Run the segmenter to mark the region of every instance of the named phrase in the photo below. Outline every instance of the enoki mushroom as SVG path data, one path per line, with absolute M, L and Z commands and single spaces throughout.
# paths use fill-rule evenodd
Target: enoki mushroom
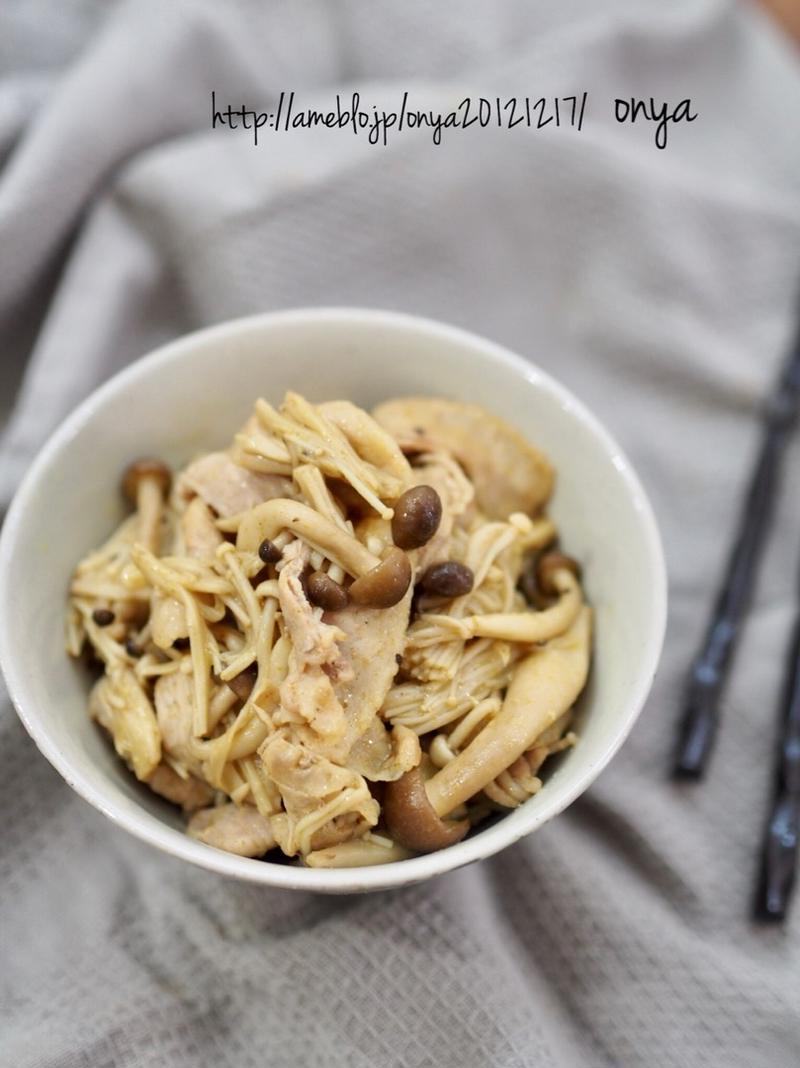
M 135 459 L 122 474 L 123 495 L 131 510 L 106 542 L 79 563 L 72 578 L 67 613 L 67 651 L 97 671 L 88 709 L 137 779 L 188 814 L 188 834 L 214 847 L 257 858 L 277 849 L 314 868 L 392 863 L 457 842 L 491 813 L 523 805 L 545 787 L 549 757 L 577 743 L 572 712 L 590 671 L 591 621 L 577 565 L 555 548 L 559 532 L 545 511 L 554 477 L 547 458 L 499 420 L 470 405 L 413 398 L 383 404 L 373 416 L 344 400 L 315 405 L 291 392 L 278 409 L 262 399 L 225 452 L 204 454 L 173 474 L 162 460 Z

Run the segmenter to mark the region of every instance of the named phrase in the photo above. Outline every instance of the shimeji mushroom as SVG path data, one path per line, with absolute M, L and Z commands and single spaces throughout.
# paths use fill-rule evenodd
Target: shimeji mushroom
M 312 548 L 318 550 L 356 579 L 349 591 L 349 595 L 356 603 L 376 607 L 390 607 L 399 602 L 405 594 L 411 581 L 412 573 L 410 563 L 402 550 L 391 548 L 383 560 L 370 551 L 348 532 L 307 505 L 287 498 L 275 498 L 259 505 L 243 516 L 238 528 L 236 545 L 238 550 L 256 553 L 265 540 L 271 541 L 284 529 L 306 541 Z
M 306 584 L 308 598 L 310 602 L 326 611 L 340 611 L 348 605 L 348 595 L 346 589 L 323 571 L 314 571 L 308 577 Z
M 286 530 L 308 542 L 312 547 L 321 551 L 346 572 L 355 577 L 363 576 L 381 563 L 380 559 L 370 552 L 353 536 L 307 505 L 287 498 L 274 498 L 259 505 L 244 514 L 238 528 L 236 546 L 239 551 L 257 553 L 265 539 L 273 541 L 282 530 Z
M 154 555 L 158 555 L 160 540 L 160 526 L 164 499 L 169 490 L 171 479 L 170 469 L 160 460 L 148 458 L 142 458 L 131 463 L 125 470 L 122 480 L 122 489 L 124 494 L 137 509 L 139 522 L 138 540 Z
M 435 615 L 430 618 L 465 639 L 478 637 L 522 643 L 542 643 L 564 633 L 576 618 L 583 604 L 582 590 L 577 575 L 577 566 L 570 558 L 553 552 L 542 557 L 537 570 L 539 585 L 544 593 L 558 596 L 557 601 L 549 607 L 537 612 L 490 613 L 470 616 L 463 619 L 442 615 Z
M 388 831 L 392 838 L 405 847 L 424 852 L 450 844 L 462 837 L 468 828 L 467 821 L 452 822 L 443 818 L 480 791 L 533 746 L 538 738 L 572 706 L 585 685 L 589 667 L 591 636 L 591 609 L 582 607 L 566 632 L 530 653 L 517 667 L 500 710 L 462 751 L 424 783 L 418 769 L 387 785 L 384 806 Z
M 441 498 L 433 487 L 423 484 L 414 486 L 401 495 L 393 506 L 394 515 L 391 521 L 392 534 L 395 545 L 402 549 L 413 549 L 421 547 L 429 542 L 440 526 L 443 510 Z
M 407 592 L 412 580 L 412 569 L 408 556 L 399 548 L 392 546 L 378 565 L 356 580 L 350 587 L 349 596 L 355 603 L 366 607 L 389 608 L 399 603 Z
M 387 828 L 393 840 L 405 847 L 420 852 L 431 852 L 458 842 L 469 831 L 469 820 L 444 820 L 432 805 L 426 784 L 418 767 L 407 772 L 400 778 L 387 784 L 383 805 L 383 813 Z M 447 812 L 451 811 L 456 806 L 449 806 Z

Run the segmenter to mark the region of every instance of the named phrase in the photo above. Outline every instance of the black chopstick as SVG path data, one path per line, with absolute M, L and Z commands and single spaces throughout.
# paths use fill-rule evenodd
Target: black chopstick
M 789 649 L 781 706 L 782 713 L 780 742 L 777 762 L 774 800 L 764 837 L 760 874 L 755 905 L 755 914 L 758 918 L 777 921 L 784 918 L 795 879 L 800 828 L 800 600 L 798 605 L 793 634 Z
M 719 719 L 719 700 L 751 596 L 761 552 L 770 523 L 786 445 L 796 421 L 800 404 L 800 332 L 795 340 L 791 353 L 764 408 L 762 441 L 757 462 L 751 478 L 725 575 L 703 643 L 690 671 L 679 738 L 678 750 L 673 771 L 676 777 L 697 779 L 702 775 L 708 760 Z

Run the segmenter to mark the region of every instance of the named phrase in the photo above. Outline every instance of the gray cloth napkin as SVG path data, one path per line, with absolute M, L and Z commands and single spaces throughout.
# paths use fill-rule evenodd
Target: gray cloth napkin
M 584 398 L 629 450 L 649 490 L 664 534 L 671 581 L 671 611 L 664 661 L 647 707 L 625 748 L 587 794 L 539 833 L 489 861 L 404 891 L 338 900 L 239 885 L 166 858 L 122 833 L 74 795 L 41 758 L 2 697 L 0 911 L 0 1063 L 9 1068 L 245 1068 L 252 1066 L 552 1066 L 556 1068 L 792 1068 L 800 1062 L 800 903 L 785 930 L 759 928 L 747 920 L 757 848 L 767 806 L 781 660 L 792 615 L 800 529 L 800 450 L 793 448 L 769 554 L 725 706 L 725 723 L 707 783 L 678 786 L 666 777 L 684 671 L 702 631 L 756 436 L 757 406 L 791 334 L 800 283 L 800 63 L 787 42 L 754 11 L 720 2 L 504 3 L 305 3 L 7 0 L 0 18 L 0 357 L 6 426 L 0 449 L 0 498 L 4 504 L 48 431 L 96 384 L 153 345 L 193 328 L 241 314 L 292 305 L 357 304 L 419 312 L 475 329 L 530 356 Z M 266 136 L 256 149 L 245 134 L 210 128 L 210 97 L 264 109 L 291 88 L 311 107 L 358 88 L 365 102 L 396 106 L 406 88 L 418 101 L 456 102 L 466 95 L 590 93 L 584 130 L 455 132 L 436 147 L 425 132 L 404 134 L 382 147 L 337 130 Z M 666 151 L 654 148 L 652 126 L 616 124 L 612 99 L 633 95 L 672 103 L 690 96 L 698 120 L 671 128 Z

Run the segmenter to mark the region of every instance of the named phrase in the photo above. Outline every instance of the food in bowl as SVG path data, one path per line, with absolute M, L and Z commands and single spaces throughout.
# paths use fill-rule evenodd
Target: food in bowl
M 556 549 L 557 529 L 545 511 L 555 481 L 552 466 L 542 453 L 497 417 L 473 405 L 426 397 L 389 400 L 369 414 L 346 400 L 315 404 L 289 392 L 278 410 L 261 398 L 228 449 L 198 456 L 176 475 L 160 460 L 137 459 L 123 472 L 122 487 L 135 509 L 102 546 L 79 563 L 70 582 L 67 651 L 92 660 L 99 669 L 88 708 L 137 779 L 187 812 L 190 836 L 238 855 L 263 858 L 275 849 L 311 867 L 348 867 L 391 862 L 451 845 L 491 814 L 517 807 L 543 787 L 539 772 L 547 757 L 574 744 L 572 709 L 588 678 L 591 649 L 591 610 L 585 603 L 577 563 Z

